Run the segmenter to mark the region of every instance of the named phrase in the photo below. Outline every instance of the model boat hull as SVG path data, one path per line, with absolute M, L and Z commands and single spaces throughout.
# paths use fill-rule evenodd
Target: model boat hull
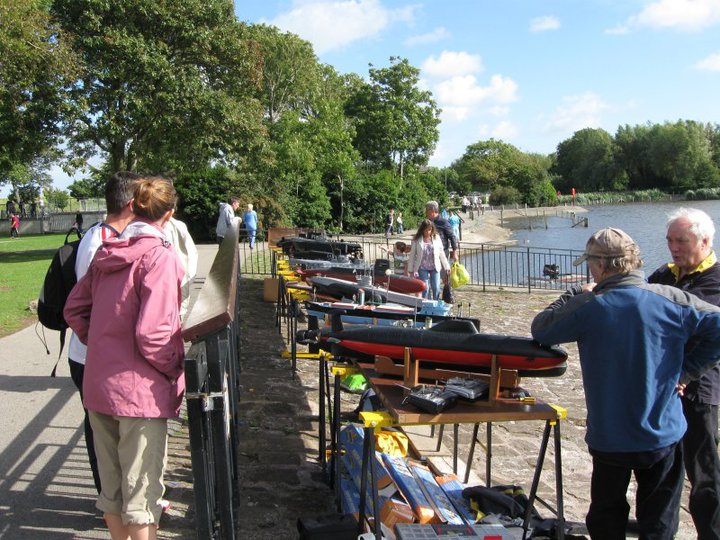
M 455 366 L 484 367 L 490 368 L 495 357 L 499 367 L 521 371 L 525 373 L 564 369 L 568 354 L 563 348 L 544 346 L 527 337 L 481 334 L 471 325 L 455 320 L 448 320 L 427 329 L 375 326 L 346 329 L 334 329 L 328 332 L 321 331 L 320 340 L 341 348 L 348 356 L 354 353 L 365 356 L 384 356 L 398 360 L 404 358 L 406 348 L 410 348 L 415 359 L 442 365 L 447 364 Z

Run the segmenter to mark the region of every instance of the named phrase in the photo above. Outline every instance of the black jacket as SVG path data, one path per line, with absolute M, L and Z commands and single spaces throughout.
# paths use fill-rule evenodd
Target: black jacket
M 451 246 L 453 251 L 459 250 L 459 243 L 448 220 L 438 215 L 433 222 L 437 231 L 439 234 L 443 244 L 443 248 L 447 251 L 449 246 Z
M 702 272 L 695 272 L 685 276 L 677 282 L 675 276 L 667 265 L 663 265 L 649 276 L 648 282 L 671 285 L 691 293 L 709 303 L 720 307 L 720 263 L 716 263 Z M 700 379 L 689 384 L 685 390 L 684 394 L 687 399 L 703 403 L 716 405 L 720 404 L 720 363 L 704 374 Z

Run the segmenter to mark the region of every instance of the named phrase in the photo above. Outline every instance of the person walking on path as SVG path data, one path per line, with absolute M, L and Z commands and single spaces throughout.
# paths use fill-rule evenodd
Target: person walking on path
M 14 239 L 19 237 L 20 221 L 18 214 L 13 213 L 10 218 L 11 224 L 10 233 L 10 237 Z
M 632 473 L 637 481 L 636 516 L 641 539 L 671 540 L 678 530 L 680 499 L 683 483 L 682 447 L 680 443 L 687 426 L 678 397 L 687 383 L 699 377 L 720 360 L 720 309 L 674 287 L 646 283 L 640 267 L 642 263 L 636 243 L 621 229 L 607 228 L 598 231 L 588 239 L 584 254 L 575 261 L 576 266 L 586 261 L 595 283 L 573 287 L 535 317 L 531 326 L 532 338 L 547 345 L 577 341 L 587 408 L 586 440 L 592 459 L 591 500 L 585 523 L 593 540 L 619 540 L 625 538 L 629 511 L 626 494 Z
M 426 283 L 425 297 L 434 300 L 439 299 L 441 290 L 440 285 L 442 270 L 447 277 L 450 266 L 439 237 L 431 220 L 425 219 L 421 224 L 413 239 L 407 264 L 406 275 L 416 275 Z M 446 277 L 442 277 L 444 282 Z
M 107 182 L 105 188 L 105 198 L 107 210 L 107 216 L 104 222 L 92 226 L 83 237 L 78 247 L 75 265 L 75 273 L 78 281 L 86 274 L 98 248 L 107 240 L 114 238 L 121 234 L 134 216 L 131 207 L 135 183 L 140 177 L 132 172 L 121 171 L 114 174 Z M 74 332 L 70 336 L 68 351 L 68 360 L 71 377 L 83 400 L 83 386 L 87 349 Z M 87 408 L 84 407 L 84 433 L 89 462 L 91 469 L 96 490 L 100 493 L 101 489 L 101 484 L 94 444 L 94 436 Z
M 459 244 L 458 239 L 454 234 L 451 226 L 447 219 L 442 217 L 439 210 L 439 204 L 435 201 L 429 201 L 426 205 L 426 218 L 433 222 L 435 228 L 441 239 L 446 257 L 450 258 L 450 248 L 452 248 L 452 258 L 454 262 L 459 262 Z
M 163 226 L 172 216 L 176 203 L 176 193 L 170 182 L 157 176 L 138 180 L 134 191 L 133 210 L 136 216 L 119 238 L 106 241 L 98 251 L 88 272 L 71 291 L 64 310 L 65 320 L 88 348 L 83 388 L 85 405 L 90 412 L 102 486 L 96 506 L 102 511 L 113 540 L 154 540 L 162 510 L 161 501 L 164 490 L 163 477 L 167 453 L 167 419 L 178 417 L 184 391 L 184 346 L 180 331 L 180 288 L 183 272 L 180 260 L 163 233 Z
M 236 218 L 235 213 L 239 206 L 239 199 L 235 197 L 230 197 L 227 203 L 220 203 L 219 211 L 219 215 L 216 227 L 216 233 L 218 245 L 221 245 L 226 233 Z
M 247 204 L 247 210 L 243 214 L 242 221 L 247 232 L 249 245 L 250 249 L 254 249 L 257 230 L 258 224 L 258 218 L 257 214 L 254 210 L 252 204 Z
M 394 209 L 390 208 L 385 220 L 385 234 L 386 238 L 393 234 L 394 234 L 394 220 L 395 222 L 394 213 Z
M 397 234 L 403 234 L 404 232 L 404 225 L 403 221 L 402 212 L 398 212 L 395 220 L 396 222 L 396 229 Z
M 680 398 L 688 427 L 682 441 L 685 468 L 691 487 L 689 499 L 689 510 L 693 519 L 699 540 L 720 540 L 720 459 L 718 455 L 718 406 L 720 402 L 720 365 L 716 365 L 699 379 L 688 384 Z M 713 305 L 720 306 L 720 264 L 712 247 L 715 231 L 713 222 L 709 215 L 699 209 L 681 208 L 670 214 L 667 223 L 666 239 L 672 262 L 662 266 L 650 275 L 648 282 L 671 285 L 691 293 Z

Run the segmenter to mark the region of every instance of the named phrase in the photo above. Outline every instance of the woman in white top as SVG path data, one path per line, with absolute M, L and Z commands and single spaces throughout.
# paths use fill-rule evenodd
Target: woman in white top
M 441 291 L 440 287 L 441 271 L 445 270 L 444 277 L 451 267 L 444 252 L 442 243 L 432 221 L 425 219 L 420 225 L 412 241 L 410 254 L 406 271 L 406 275 L 416 275 L 426 283 L 425 298 L 439 299 Z

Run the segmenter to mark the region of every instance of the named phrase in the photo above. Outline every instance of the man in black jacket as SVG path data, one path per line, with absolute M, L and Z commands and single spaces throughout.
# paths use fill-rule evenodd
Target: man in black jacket
M 426 217 L 434 223 L 436 231 L 438 232 L 442 241 L 446 256 L 449 258 L 449 249 L 452 248 L 452 258 L 454 262 L 459 262 L 459 243 L 448 220 L 442 217 L 439 210 L 439 204 L 435 201 L 429 201 L 426 205 Z
M 718 455 L 718 405 L 720 401 L 720 365 L 716 365 L 701 378 L 689 384 L 684 388 L 681 399 L 688 427 L 682 441 L 686 472 L 691 484 L 689 508 L 700 540 L 720 540 L 720 459 Z M 680 208 L 668 217 L 666 240 L 673 261 L 659 268 L 648 278 L 648 282 L 672 285 L 691 293 L 716 306 L 720 306 L 720 265 L 712 248 L 715 229 L 712 219 L 704 212 L 698 209 Z

